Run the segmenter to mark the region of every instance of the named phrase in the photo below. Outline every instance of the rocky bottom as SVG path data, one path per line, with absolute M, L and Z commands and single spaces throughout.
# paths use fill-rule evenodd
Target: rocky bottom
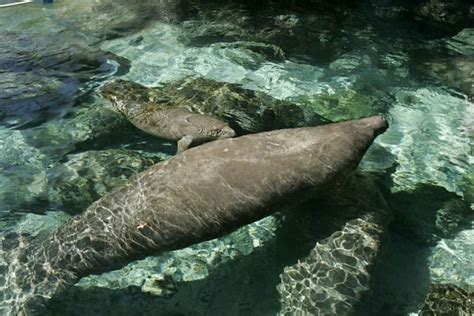
M 474 292 L 467 291 L 450 284 L 431 284 L 430 291 L 427 297 L 424 305 L 419 314 L 421 316 L 444 315 L 471 316 L 474 312 Z

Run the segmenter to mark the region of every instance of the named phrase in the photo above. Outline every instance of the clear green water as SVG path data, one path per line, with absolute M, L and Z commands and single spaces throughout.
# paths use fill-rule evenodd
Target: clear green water
M 245 88 L 263 91 L 276 98 L 297 103 L 306 110 L 335 121 L 383 113 L 391 120 L 391 128 L 378 139 L 360 167 L 363 172 L 381 174 L 384 196 L 395 214 L 389 237 L 374 275 L 371 294 L 361 303 L 361 314 L 401 314 L 418 311 L 430 283 L 451 283 L 474 291 L 474 257 L 473 200 L 474 178 L 472 145 L 474 120 L 473 90 L 474 28 L 451 34 L 422 27 L 379 2 L 372 7 L 363 4 L 344 18 L 322 13 L 316 16 L 275 9 L 243 10 L 234 6 L 205 3 L 192 9 L 174 1 L 142 1 L 138 4 L 127 1 L 85 1 L 62 1 L 46 6 L 37 3 L 0 10 L 0 226 L 3 231 L 10 229 L 33 233 L 52 229 L 133 174 L 174 153 L 174 145 L 148 136 L 134 129 L 97 94 L 96 90 L 103 82 L 119 77 L 154 86 L 191 76 L 241 84 Z M 121 270 L 85 278 L 48 312 L 56 315 L 146 315 L 160 312 L 164 314 L 275 314 L 279 307 L 275 290 L 279 274 L 287 263 L 285 246 L 294 247 L 294 236 L 278 234 L 281 223 L 278 216 L 267 218 L 223 238 L 164 255 L 133 263 Z M 158 298 L 145 294 L 150 276 L 161 279 L 171 290 Z

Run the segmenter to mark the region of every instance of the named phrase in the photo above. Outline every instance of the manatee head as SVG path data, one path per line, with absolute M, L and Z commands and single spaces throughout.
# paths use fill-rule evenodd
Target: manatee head
M 103 85 L 99 90 L 100 95 L 111 102 L 117 110 L 124 112 L 128 106 L 134 105 L 132 106 L 147 104 L 150 100 L 150 89 L 135 82 L 118 79 L 119 80 L 110 81 Z
M 198 143 L 210 141 L 219 139 L 230 138 L 236 136 L 235 131 L 226 123 L 217 118 L 204 115 L 200 115 L 195 117 L 199 120 L 199 123 L 195 121 L 196 125 L 195 127 L 199 130 L 194 135 L 194 141 Z
M 236 134 L 234 130 L 232 128 L 227 125 L 225 125 L 225 126 L 221 128 L 218 134 L 218 139 L 226 138 L 230 138 L 235 136 Z
M 368 126 L 372 127 L 374 131 L 374 136 L 377 136 L 384 133 L 388 128 L 389 126 L 388 121 L 381 115 L 377 115 L 379 116 L 368 117 L 370 118 L 361 119 L 360 121 L 365 123 Z

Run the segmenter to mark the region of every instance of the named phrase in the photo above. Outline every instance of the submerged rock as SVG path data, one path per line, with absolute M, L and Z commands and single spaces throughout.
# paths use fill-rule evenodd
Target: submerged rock
M 78 2 L 68 2 L 65 4 L 60 3 L 55 5 L 55 10 L 50 12 L 50 16 L 57 24 L 72 30 L 81 35 L 85 35 L 87 41 L 96 41 L 124 36 L 141 30 L 154 21 L 176 22 L 182 20 L 187 14 L 187 12 L 190 8 L 186 0 L 162 0 L 158 1 L 150 0 L 136 1 L 118 0 L 85 0 Z
M 11 130 L 0 127 L 0 214 L 3 215 L 10 212 L 15 212 L 29 204 L 36 202 L 43 197 L 47 190 L 47 178 L 46 171 L 50 160 L 38 149 L 29 145 L 20 131 L 16 130 Z
M 160 297 L 164 297 L 168 298 L 174 295 L 177 291 L 176 284 L 174 283 L 172 278 L 167 278 L 160 275 L 152 275 L 147 278 L 141 288 L 142 292 L 151 294 L 152 295 Z
M 317 205 L 317 214 L 312 213 L 309 220 L 302 220 L 298 231 L 306 231 L 306 235 L 302 233 L 303 243 L 312 245 L 309 254 L 300 259 L 296 264 L 286 267 L 280 276 L 281 281 L 277 288 L 282 306 L 279 315 L 309 314 L 320 315 L 350 315 L 364 294 L 369 291 L 371 278 L 386 230 L 391 219 L 390 211 L 377 186 L 370 177 L 360 175 L 353 178 L 341 188 L 329 191 L 323 200 L 312 201 L 312 205 Z M 328 227 L 338 226 L 342 227 L 320 241 L 316 236 L 322 232 L 316 232 L 315 228 L 330 231 Z
M 272 61 L 279 62 L 285 61 L 285 54 L 283 50 L 279 47 L 275 45 L 258 42 L 246 41 L 235 41 L 237 42 L 224 43 L 216 44 L 216 48 L 224 49 L 227 48 L 236 49 L 253 52 L 256 60 L 260 60 L 260 62 L 268 61 Z M 232 59 L 236 62 L 238 62 L 237 58 Z
M 77 213 L 83 210 L 89 205 L 113 189 L 123 184 L 132 176 L 144 170 L 160 160 L 154 159 L 146 158 L 136 152 L 118 149 L 109 149 L 100 151 L 89 151 L 82 153 L 67 156 L 67 162 L 52 169 L 48 170 L 49 187 L 48 194 L 48 200 L 51 207 L 61 209 L 69 213 Z
M 417 242 L 428 244 L 432 244 L 437 242 L 443 238 L 453 238 L 456 234 L 465 229 L 471 227 L 474 220 L 474 213 L 469 204 L 455 194 L 441 187 L 429 185 L 419 185 L 416 189 L 409 191 L 401 191 L 389 195 L 389 201 L 393 208 L 394 214 L 396 218 L 398 230 L 409 235 L 411 239 Z
M 219 82 L 202 78 L 189 81 L 183 80 L 163 87 L 163 91 L 167 94 L 175 98 L 176 103 L 185 107 L 189 107 L 198 112 L 211 114 L 228 121 L 231 125 L 234 124 L 243 132 L 259 132 L 268 130 L 321 124 L 328 121 L 314 113 L 306 112 L 304 108 L 294 104 L 278 100 L 271 97 L 265 93 L 241 88 L 239 85 Z
M 430 46 L 433 46 L 430 51 L 445 51 L 443 55 L 430 53 L 422 59 L 417 61 L 415 65 L 416 69 L 424 74 L 437 79 L 449 87 L 455 88 L 463 93 L 472 101 L 474 94 L 474 62 L 472 56 L 474 56 L 474 28 L 465 28 L 453 37 L 433 41 Z
M 51 233 L 67 221 L 71 217 L 66 213 L 58 211 L 48 211 L 43 214 L 37 214 L 27 213 L 15 226 L 13 230 L 19 234 L 28 234 L 32 236 L 36 236 L 40 234 Z
M 445 47 L 452 51 L 465 56 L 472 56 L 474 53 L 474 28 L 465 28 L 453 37 L 443 41 Z
M 353 71 L 357 69 L 360 70 L 360 68 L 369 66 L 371 63 L 371 59 L 367 54 L 366 56 L 363 52 L 359 52 L 355 51 L 357 52 L 352 52 L 344 54 L 337 59 L 329 65 L 329 68 L 333 70 L 346 71 Z
M 290 267 L 285 268 L 281 276 L 282 283 L 278 287 L 281 297 L 282 306 L 281 315 L 307 314 L 328 315 L 349 315 L 352 311 L 364 292 L 369 291 L 370 273 L 379 249 L 382 229 L 373 219 L 374 213 L 364 217 L 348 222 L 341 231 L 335 233 L 326 239 L 318 242 L 307 257 Z
M 0 69 L 2 73 L 2 80 L 0 80 L 0 102 L 2 106 L 2 120 L 0 124 L 23 128 L 36 126 L 53 117 L 61 117 L 70 111 L 79 96 L 84 95 L 84 82 L 93 78 L 106 77 L 128 67 L 124 59 L 88 46 L 76 39 L 72 45 L 68 36 L 61 34 L 53 36 L 27 36 L 14 32 L 2 34 L 2 40 L 0 44 Z
M 467 316 L 471 315 L 474 310 L 474 292 L 467 291 L 450 284 L 432 284 L 424 305 L 419 314 L 420 316 L 441 315 L 454 315 Z
M 468 98 L 472 100 L 474 96 L 474 61 L 472 56 L 459 56 L 457 57 L 449 57 L 441 59 L 436 59 L 425 62 L 422 66 L 427 74 L 432 76 L 442 81 L 448 85 L 458 89 L 467 95 Z
M 468 203 L 472 203 L 472 189 L 474 185 L 474 179 L 472 175 L 472 147 L 467 140 L 472 138 L 472 116 L 474 104 L 443 88 L 425 88 L 398 88 L 394 91 L 395 101 L 389 111 L 390 116 L 396 123 L 388 133 L 379 138 L 378 143 L 393 155 L 391 159 L 396 166 L 396 170 L 392 175 L 393 184 L 390 188 L 392 192 L 407 191 L 414 191 L 419 184 L 430 184 L 441 187 L 464 198 Z
M 80 143 L 96 141 L 110 135 L 109 144 L 113 138 L 112 134 L 128 127 L 129 123 L 119 114 L 104 105 L 101 100 L 92 98 L 81 104 L 82 106 L 76 108 L 66 117 L 50 121 L 37 127 L 22 131 L 22 134 L 29 145 L 38 149 L 52 158 L 57 158 L 61 159 L 64 155 L 77 149 Z
M 269 1 L 273 4 L 265 6 L 260 3 L 229 3 L 218 7 L 214 4 L 208 3 L 195 5 L 197 13 L 193 20 L 182 23 L 186 35 L 182 37 L 186 43 L 197 46 L 209 45 L 215 43 L 225 43 L 245 41 L 259 42 L 276 46 L 280 48 L 289 56 L 300 56 L 305 55 L 310 56 L 318 62 L 326 62 L 331 60 L 336 56 L 348 50 L 348 42 L 340 31 L 339 27 L 341 21 L 349 10 L 349 6 L 342 6 L 313 1 L 304 4 L 298 3 L 275 2 Z M 305 13 L 301 12 L 301 7 L 305 7 Z M 315 10 L 311 12 L 311 7 Z M 258 16 L 255 12 L 259 12 Z
M 471 25 L 474 18 L 474 5 L 468 1 L 458 0 L 425 0 L 414 6 L 414 12 L 417 18 L 425 23 L 437 26 L 441 28 L 448 27 L 454 29 Z
M 470 228 L 458 233 L 456 236 L 440 240 L 432 249 L 429 258 L 429 269 L 432 282 L 439 283 L 448 283 L 470 291 L 474 293 L 474 266 L 471 264 L 474 260 L 474 227 L 472 222 Z
M 394 99 L 390 94 L 367 83 L 364 83 L 362 78 L 353 84 L 350 88 L 342 89 L 338 91 L 324 92 L 299 98 L 299 103 L 306 105 L 312 109 L 316 113 L 329 120 L 334 121 L 344 120 L 387 112 Z

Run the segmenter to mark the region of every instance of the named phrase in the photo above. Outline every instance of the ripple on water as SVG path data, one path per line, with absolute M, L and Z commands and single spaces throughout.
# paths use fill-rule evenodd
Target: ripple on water
M 429 259 L 429 266 L 432 280 L 436 283 L 444 283 L 453 284 L 465 289 L 472 291 L 474 291 L 474 267 L 472 263 L 474 260 L 474 252 L 471 250 L 474 249 L 474 229 L 470 229 L 460 232 L 454 239 L 444 239 L 440 241 L 434 249 Z
M 0 127 L 0 216 L 16 210 L 35 201 L 43 196 L 47 187 L 46 170 L 48 163 L 48 157 L 43 154 L 40 150 L 29 145 L 25 140 L 20 131 L 14 130 L 10 130 Z
M 472 175 L 473 158 L 472 153 L 472 144 L 466 134 L 472 128 L 470 116 L 473 110 L 474 104 L 465 99 L 452 95 L 447 89 L 432 87 L 428 88 L 408 89 L 400 88 L 395 91 L 396 102 L 390 111 L 390 115 L 394 122 L 388 132 L 376 140 L 383 146 L 396 156 L 397 169 L 393 175 L 394 184 L 393 191 L 412 190 L 417 183 L 431 183 L 445 188 L 462 196 L 469 193 L 474 186 Z
M 154 26 L 139 34 L 144 38 L 139 45 L 130 45 L 130 38 L 123 38 L 105 42 L 101 48 L 132 60 L 132 67 L 126 78 L 140 83 L 151 86 L 165 82 L 177 80 L 185 76 L 198 76 L 216 80 L 234 83 L 243 83 L 246 88 L 263 90 L 273 96 L 281 99 L 321 90 L 321 84 L 316 80 L 323 75 L 320 67 L 296 63 L 289 61 L 282 63 L 275 63 L 266 61 L 266 56 L 244 48 L 219 44 L 201 47 L 186 46 L 182 41 L 182 29 L 177 26 L 157 23 Z M 328 84 L 322 84 L 325 89 Z M 273 51 L 273 47 L 268 48 Z
M 117 62 L 110 61 L 112 56 L 87 45 L 83 38 L 78 36 L 71 30 L 57 24 L 49 19 L 46 13 L 40 6 L 33 4 L 22 9 L 5 9 L 0 11 L 0 28 L 2 28 L 0 44 L 0 124 L 17 128 L 26 128 L 34 125 L 38 125 L 52 118 L 64 115 L 75 105 L 75 99 L 84 93 L 84 83 L 92 79 L 97 80 L 111 75 L 117 71 Z M 29 15 L 30 20 L 26 19 Z

